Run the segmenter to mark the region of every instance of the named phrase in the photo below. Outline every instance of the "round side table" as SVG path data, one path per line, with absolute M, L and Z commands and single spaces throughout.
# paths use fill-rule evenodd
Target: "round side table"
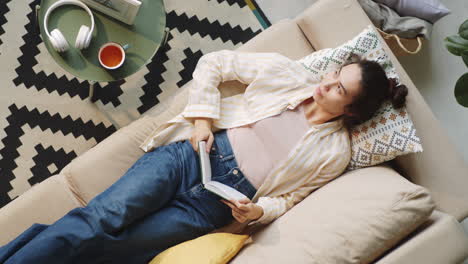
M 90 27 L 91 22 L 88 14 L 80 7 L 69 5 L 59 7 L 50 14 L 48 24 L 49 32 L 57 27 L 63 33 L 70 46 L 68 51 L 59 53 L 52 47 L 48 38 L 44 31 L 44 16 L 47 10 L 56 0 L 42 0 L 37 15 L 41 37 L 48 51 L 54 60 L 65 70 L 76 77 L 90 81 L 90 99 L 92 95 L 92 87 L 95 82 L 109 82 L 123 79 L 135 73 L 149 62 L 162 44 L 167 35 L 168 31 L 165 27 L 166 23 L 166 15 L 163 0 L 143 0 L 133 26 L 126 24 L 91 8 L 95 22 L 95 27 L 89 47 L 80 51 L 74 47 L 76 36 L 81 25 L 86 25 Z M 120 68 L 113 70 L 108 70 L 99 65 L 98 50 L 105 43 L 111 41 L 124 45 L 129 43 L 130 47 L 126 52 L 126 60 Z

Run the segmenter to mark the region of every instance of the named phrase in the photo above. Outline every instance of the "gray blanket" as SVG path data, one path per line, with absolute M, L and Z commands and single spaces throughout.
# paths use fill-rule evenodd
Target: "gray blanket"
M 432 30 L 432 24 L 425 20 L 419 18 L 406 16 L 402 17 L 392 9 L 387 6 L 375 2 L 370 0 L 358 0 L 360 4 L 375 26 L 388 33 L 395 34 L 403 38 L 414 38 L 419 35 L 429 40 Z

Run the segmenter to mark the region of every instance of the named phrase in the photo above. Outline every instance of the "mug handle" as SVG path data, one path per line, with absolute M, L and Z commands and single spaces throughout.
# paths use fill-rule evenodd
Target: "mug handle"
M 127 43 L 128 44 L 123 45 L 122 47 L 124 51 L 125 51 L 131 47 L 131 45 Z

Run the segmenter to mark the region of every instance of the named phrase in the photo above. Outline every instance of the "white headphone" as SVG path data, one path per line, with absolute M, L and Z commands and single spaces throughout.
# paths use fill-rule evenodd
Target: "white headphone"
M 52 46 L 58 52 L 64 52 L 69 49 L 69 45 L 63 34 L 62 34 L 58 28 L 49 33 L 47 26 L 49 16 L 52 11 L 58 7 L 65 5 L 76 5 L 81 7 L 87 11 L 91 19 L 91 29 L 85 25 L 81 25 L 75 41 L 75 47 L 80 50 L 88 47 L 89 46 L 94 28 L 94 19 L 93 15 L 91 11 L 85 4 L 78 0 L 59 0 L 50 6 L 47 11 L 45 15 L 44 24 L 44 29 L 46 34 L 49 39 Z

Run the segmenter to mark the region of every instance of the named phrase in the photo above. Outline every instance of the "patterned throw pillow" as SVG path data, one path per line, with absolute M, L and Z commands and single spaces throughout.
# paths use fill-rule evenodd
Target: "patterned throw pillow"
M 395 110 L 389 100 L 377 111 L 373 118 L 362 124 L 354 127 L 350 132 L 351 136 L 352 155 L 350 163 L 347 168 L 347 171 L 375 165 L 387 161 L 391 160 L 400 155 L 423 151 L 419 138 L 416 134 L 415 128 L 409 115 L 405 107 Z M 389 57 L 385 52 L 379 39 L 378 34 L 371 24 L 354 38 L 338 47 L 319 50 L 297 61 L 310 71 L 317 74 L 321 77 L 330 71 L 335 70 L 350 60 L 355 56 L 375 61 L 381 64 L 389 78 L 395 78 L 399 84 L 399 79 L 395 69 Z

